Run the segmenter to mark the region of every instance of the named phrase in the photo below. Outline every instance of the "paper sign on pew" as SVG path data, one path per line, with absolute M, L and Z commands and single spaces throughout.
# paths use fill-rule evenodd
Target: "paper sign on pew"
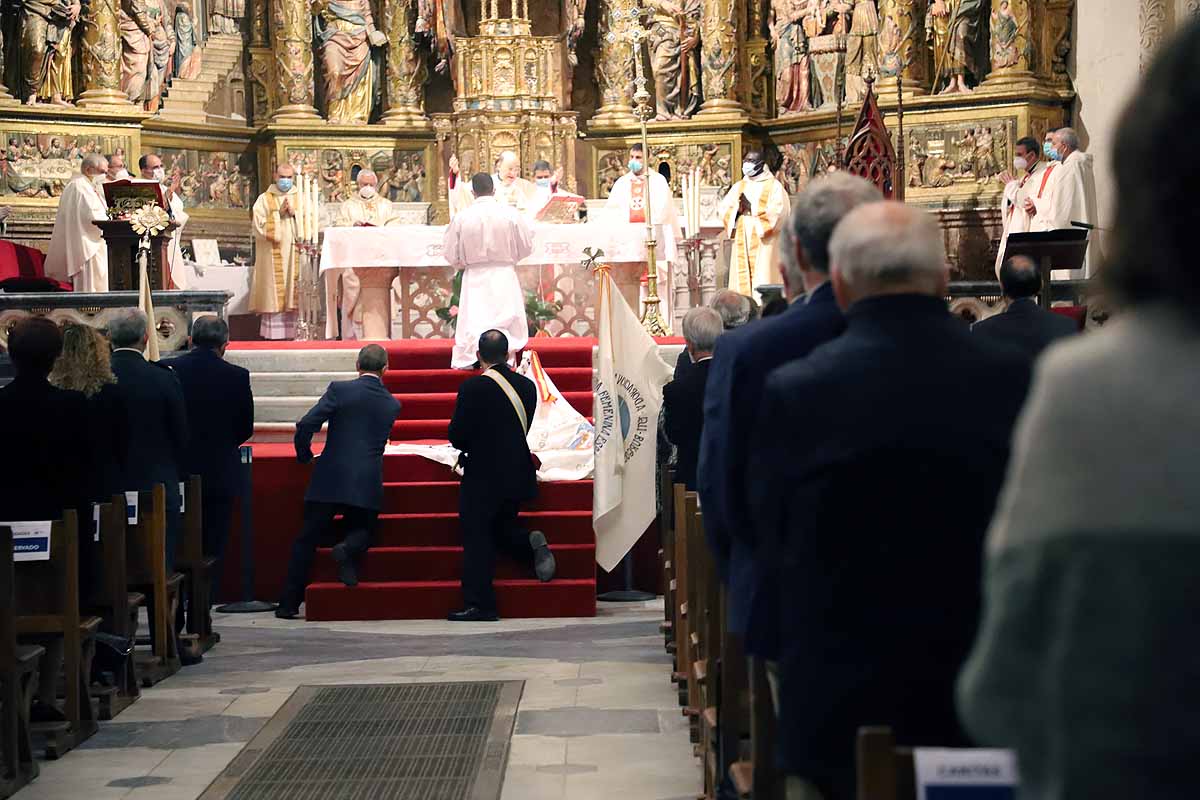
M 127 524 L 133 525 L 138 523 L 138 503 L 139 493 L 136 491 L 125 491 L 126 500 Z
M 179 513 L 182 514 L 186 513 L 186 483 L 180 480 L 179 484 L 180 504 Z
M 94 503 L 92 507 L 93 511 L 93 515 L 92 519 L 93 525 L 93 542 L 100 542 L 100 504 Z
M 1015 751 L 999 749 L 962 749 L 914 748 L 913 752 L 918 800 L 1014 800 L 1019 781 Z
M 50 545 L 52 521 L 22 521 L 20 522 L 0 522 L 0 526 L 5 526 L 10 528 L 12 532 L 14 562 L 29 561 L 50 561 Z

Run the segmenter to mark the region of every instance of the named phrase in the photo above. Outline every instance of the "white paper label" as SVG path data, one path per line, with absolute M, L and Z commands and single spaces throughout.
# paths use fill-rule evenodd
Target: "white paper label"
M 138 500 L 139 494 L 137 491 L 125 492 L 126 500 L 127 524 L 133 525 L 138 523 Z
M 93 513 L 92 517 L 93 527 L 93 542 L 100 542 L 100 504 L 93 504 Z
M 183 515 L 186 511 L 186 483 L 180 480 L 179 484 L 180 504 L 179 513 Z
M 915 748 L 913 752 L 918 800 L 1013 800 L 1019 780 L 1015 751 L 999 749 L 961 749 Z
M 13 549 L 13 562 L 30 561 L 50 561 L 50 546 L 52 521 L 22 521 L 20 522 L 0 522 L 0 525 L 9 527 L 12 531 Z

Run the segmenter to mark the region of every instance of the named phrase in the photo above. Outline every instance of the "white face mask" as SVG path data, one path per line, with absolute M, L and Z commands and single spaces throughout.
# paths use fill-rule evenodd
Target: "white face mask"
M 100 173 L 95 175 L 90 176 L 91 182 L 98 187 L 105 183 L 107 180 L 107 175 L 104 173 Z
M 359 194 L 364 199 L 372 199 L 376 194 L 376 188 L 371 185 L 364 185 L 359 188 Z
M 1026 171 L 1028 167 L 1028 163 L 1026 159 L 1021 157 L 1016 157 L 1013 161 L 1013 168 L 1020 172 Z
M 161 182 L 165 179 L 165 172 L 164 167 L 160 166 L 153 169 L 152 174 L 154 179 Z
M 759 172 L 759 165 L 749 162 L 744 162 L 742 166 L 742 170 L 744 177 L 749 178 L 753 177 Z

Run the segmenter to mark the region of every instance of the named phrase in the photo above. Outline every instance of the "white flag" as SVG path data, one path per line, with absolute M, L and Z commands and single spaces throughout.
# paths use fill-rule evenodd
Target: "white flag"
M 607 269 L 600 269 L 597 276 L 599 329 L 596 386 L 594 394 L 595 446 L 593 521 L 597 544 L 597 563 L 610 572 L 643 534 L 656 515 L 656 461 L 657 427 L 662 401 L 662 387 L 672 376 L 672 368 L 659 357 L 656 342 L 643 328 L 635 313 L 617 290 Z

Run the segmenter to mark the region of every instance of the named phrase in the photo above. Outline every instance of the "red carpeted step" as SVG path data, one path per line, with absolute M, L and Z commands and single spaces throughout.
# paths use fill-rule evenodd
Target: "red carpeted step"
M 423 581 L 419 582 L 365 582 L 352 589 L 339 583 L 327 582 L 309 584 L 306 593 L 305 618 L 310 621 L 411 619 L 444 619 L 448 613 L 462 608 L 461 586 L 457 581 Z M 544 584 L 534 579 L 520 580 L 497 580 L 495 584 L 500 617 L 504 618 L 543 617 L 593 617 L 596 613 L 596 582 L 592 580 L 557 580 Z
M 375 534 L 375 545 L 382 547 L 458 546 L 461 542 L 461 532 L 457 512 L 442 513 L 381 514 Z M 542 530 L 552 545 L 594 545 L 594 534 L 590 510 L 572 510 L 568 511 L 522 511 L 519 516 L 521 525 L 530 530 Z
M 401 417 L 393 424 L 390 440 L 394 442 L 417 442 L 431 440 L 447 441 L 448 437 L 449 418 L 441 419 L 404 419 L 406 413 L 402 410 Z M 594 419 L 588 412 L 587 419 L 594 424 Z
M 384 377 L 385 385 L 394 393 L 457 392 L 463 381 L 477 373 L 469 371 L 446 369 L 424 369 L 420 370 L 389 370 Z M 592 392 L 592 370 L 590 366 L 584 367 L 569 367 L 547 368 L 547 373 L 561 392 Z
M 389 355 L 389 370 L 417 370 L 444 369 L 449 368 L 453 342 L 445 339 L 405 340 L 391 344 L 404 344 L 400 347 L 384 345 Z M 544 368 L 591 366 L 591 352 L 596 340 L 569 337 L 532 339 L 528 348 L 537 352 Z
M 430 581 L 460 581 L 462 574 L 462 547 L 372 547 L 363 558 L 358 570 L 359 580 L 365 582 Z M 595 579 L 595 548 L 590 545 L 552 543 L 551 549 L 555 556 L 557 569 L 557 579 Z M 324 547 L 318 551 L 312 578 L 313 582 L 334 582 L 338 581 L 335 563 L 330 550 Z M 495 578 L 504 580 L 527 579 L 533 577 L 530 568 L 519 564 L 508 557 L 500 556 L 496 560 Z
M 414 482 L 410 483 L 384 483 L 384 511 L 391 513 L 406 513 L 457 512 L 459 484 L 455 482 Z M 523 509 L 531 511 L 560 511 L 590 509 L 592 502 L 592 480 L 582 481 L 540 483 L 537 497 L 534 501 L 522 504 Z
M 394 395 L 402 404 L 401 416 L 402 420 L 447 420 L 452 416 L 457 396 L 456 393 L 431 393 L 407 393 Z M 583 392 L 564 392 L 564 398 L 580 413 L 587 416 L 592 414 L 592 391 Z

